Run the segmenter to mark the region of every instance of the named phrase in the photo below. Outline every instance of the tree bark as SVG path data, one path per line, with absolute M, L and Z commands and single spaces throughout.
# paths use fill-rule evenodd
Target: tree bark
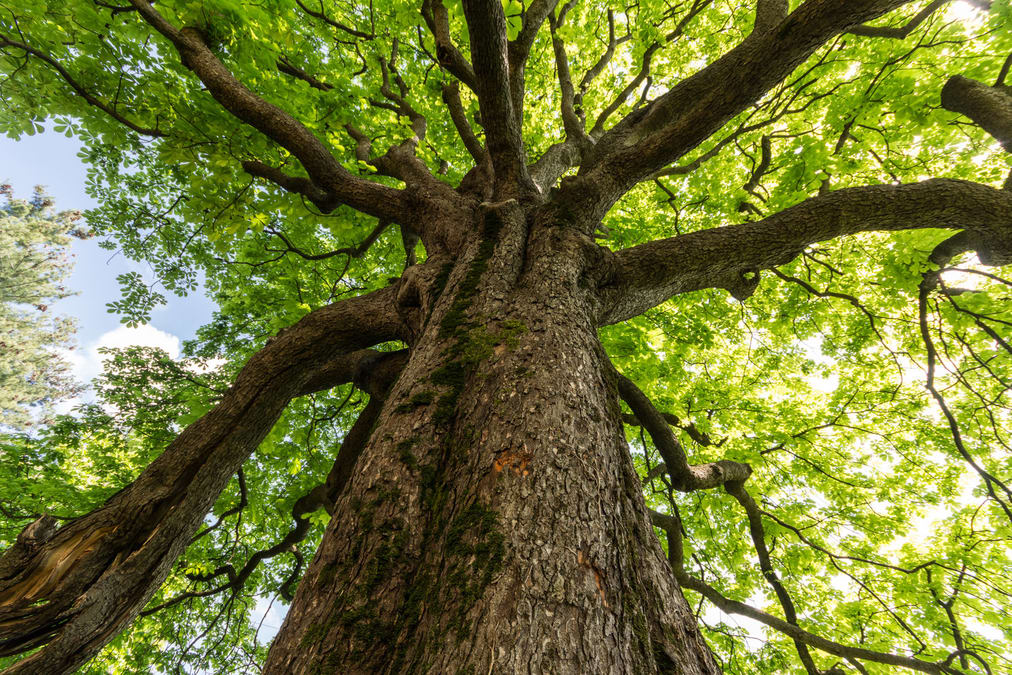
M 558 673 L 717 673 L 717 669 L 652 531 L 622 428 L 616 382 L 597 337 L 595 293 L 585 274 L 597 249 L 590 239 L 570 228 L 534 228 L 528 239 L 526 218 L 513 200 L 486 209 L 473 229 L 482 233 L 449 272 L 446 290 L 427 289 L 432 310 L 352 478 L 268 656 L 265 673 L 553 672 Z
M 964 115 L 980 126 L 1002 144 L 1006 151 L 1012 152 L 1012 91 L 1007 85 L 990 86 L 972 79 L 957 75 L 948 80 L 941 93 L 941 104 L 947 109 Z

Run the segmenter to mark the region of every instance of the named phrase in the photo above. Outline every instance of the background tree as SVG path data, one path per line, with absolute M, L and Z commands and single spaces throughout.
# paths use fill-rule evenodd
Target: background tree
M 74 212 L 53 212 L 52 201 L 41 188 L 36 188 L 33 198 L 29 201 L 13 198 L 11 185 L 0 185 L 0 196 L 4 201 L 0 208 L 0 426 L 9 430 L 22 429 L 45 420 L 53 402 L 76 395 L 80 391 L 69 371 L 69 364 L 58 354 L 58 349 L 72 347 L 75 324 L 71 319 L 54 315 L 49 306 L 71 293 L 63 285 L 70 272 L 71 262 L 68 250 L 71 238 L 88 236 L 78 223 L 81 214 Z
M 225 358 L 215 375 L 234 382 L 228 389 L 152 354 L 125 354 L 107 375 L 116 448 L 139 442 L 133 480 L 98 504 L 28 505 L 12 516 L 0 565 L 0 649 L 12 673 L 67 672 L 100 653 L 86 670 L 205 669 L 277 672 L 890 672 L 899 666 L 930 674 L 1008 671 L 1011 635 L 1003 614 L 1010 598 L 1009 279 L 998 267 L 1012 261 L 1012 193 L 999 188 L 1009 171 L 1006 79 L 1012 42 L 1007 1 L 976 4 L 890 0 L 591 2 L 341 3 L 133 1 L 9 4 L 0 21 L 6 132 L 23 134 L 47 116 L 86 143 L 92 191 L 101 203 L 89 222 L 130 256 L 150 261 L 167 289 L 186 293 L 203 272 L 222 309 L 186 349 L 191 358 Z M 292 602 L 269 652 L 248 617 L 253 603 L 279 594 Z M 123 318 L 141 321 L 156 299 L 128 277 Z M 726 613 L 758 621 L 748 636 Z

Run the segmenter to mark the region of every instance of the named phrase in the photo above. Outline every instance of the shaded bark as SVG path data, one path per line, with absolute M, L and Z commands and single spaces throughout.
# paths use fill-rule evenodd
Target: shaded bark
M 965 115 L 999 141 L 1006 151 L 1012 152 L 1012 90 L 1007 86 L 990 86 L 957 74 L 948 80 L 941 93 L 941 103 L 946 109 Z
M 477 78 L 476 87 L 483 126 L 486 130 L 487 146 L 494 172 L 495 194 L 500 198 L 517 196 L 518 190 L 527 191 L 533 186 L 527 170 L 519 117 L 510 90 L 510 68 L 505 13 L 499 0 L 466 0 L 463 5 L 470 37 L 472 60 Z

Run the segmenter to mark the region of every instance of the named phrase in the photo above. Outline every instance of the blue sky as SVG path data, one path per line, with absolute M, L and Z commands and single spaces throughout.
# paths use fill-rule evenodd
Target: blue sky
M 100 365 L 97 350 L 98 346 L 125 346 L 129 344 L 144 344 L 163 347 L 173 357 L 178 356 L 180 341 L 193 337 L 195 330 L 210 319 L 215 306 L 199 291 L 184 298 L 166 294 L 168 303 L 153 312 L 150 325 L 133 329 L 120 325 L 119 316 L 107 312 L 106 303 L 119 298 L 120 291 L 116 276 L 126 272 L 136 271 L 150 278 L 150 271 L 146 264 L 129 261 L 121 254 L 99 248 L 97 238 L 84 241 L 75 240 L 71 248 L 75 258 L 75 267 L 67 286 L 79 294 L 55 303 L 54 310 L 78 319 L 78 349 L 69 356 L 76 373 L 84 381 L 99 373 Z M 51 131 L 15 141 L 0 135 L 0 182 L 11 182 L 16 196 L 26 198 L 30 196 L 35 185 L 44 185 L 55 200 L 56 208 L 85 210 L 96 204 L 84 191 L 86 169 L 77 155 L 80 145 L 77 141 Z

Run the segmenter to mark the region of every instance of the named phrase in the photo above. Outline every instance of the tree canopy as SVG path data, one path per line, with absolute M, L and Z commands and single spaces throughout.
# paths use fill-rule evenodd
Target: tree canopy
M 69 244 L 72 236 L 88 236 L 78 223 L 81 214 L 74 212 L 53 212 L 51 201 L 39 187 L 30 201 L 14 198 L 10 185 L 2 185 L 0 195 L 6 202 L 0 207 L 0 426 L 9 430 L 22 429 L 45 420 L 53 402 L 74 396 L 79 390 L 69 371 L 69 366 L 56 350 L 73 346 L 74 321 L 50 311 L 50 305 L 71 293 L 64 285 L 70 271 Z
M 390 288 L 433 254 L 430 241 L 452 241 L 458 193 L 508 200 L 513 185 L 532 185 L 560 219 L 587 224 L 602 252 L 600 338 L 616 369 L 629 443 L 655 527 L 710 646 L 726 672 L 893 672 L 897 665 L 927 672 L 1012 673 L 1012 411 L 1012 308 L 1010 194 L 1012 8 L 1006 0 L 983 2 L 836 0 L 533 1 L 496 4 L 431 0 L 376 3 L 302 0 L 0 2 L 0 130 L 14 137 L 52 127 L 83 142 L 90 192 L 99 202 L 87 221 L 108 247 L 152 265 L 158 285 L 133 274 L 122 277 L 124 296 L 109 305 L 128 323 L 145 322 L 165 291 L 186 295 L 203 283 L 220 308 L 176 362 L 144 348 L 115 353 L 98 384 L 99 403 L 33 437 L 8 437 L 0 447 L 2 547 L 42 513 L 68 520 L 96 508 L 135 477 L 183 428 L 213 407 L 244 364 L 300 319 L 336 301 Z M 81 671 L 257 672 L 267 652 L 263 607 L 288 602 L 330 519 L 312 490 L 326 483 L 335 452 L 375 395 L 345 383 L 295 398 L 229 484 L 141 616 Z M 681 472 L 687 458 L 719 471 L 751 470 L 735 480 Z M 502 11 L 506 43 L 488 28 Z M 404 343 L 386 339 L 377 350 L 394 353 Z

